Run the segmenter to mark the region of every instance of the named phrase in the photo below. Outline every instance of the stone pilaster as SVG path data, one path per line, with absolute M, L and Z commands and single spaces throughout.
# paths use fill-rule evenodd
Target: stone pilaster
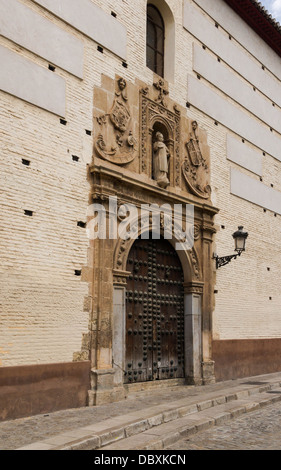
M 203 384 L 215 383 L 214 366 L 214 362 L 212 359 L 212 317 L 214 305 L 214 276 L 212 255 L 213 251 L 213 236 L 216 231 L 211 220 L 210 221 L 207 214 L 205 214 L 202 233 L 202 245 L 203 277 L 206 287 L 204 293 L 202 305 L 202 372 Z
M 113 348 L 112 363 L 115 371 L 114 384 L 119 387 L 123 387 L 123 381 L 125 365 L 125 340 L 126 336 L 125 332 L 126 324 L 126 293 L 127 279 L 130 273 L 125 271 L 114 270 L 113 273 Z
M 204 283 L 197 281 L 184 283 L 185 303 L 185 374 L 187 383 L 198 385 L 202 384 L 202 372 L 201 368 L 202 356 L 201 331 L 202 315 L 201 310 L 203 289 Z

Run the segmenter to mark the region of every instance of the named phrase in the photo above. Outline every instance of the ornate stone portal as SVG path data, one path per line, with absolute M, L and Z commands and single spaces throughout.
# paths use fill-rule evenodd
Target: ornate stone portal
M 211 322 L 213 306 L 214 272 L 212 258 L 212 237 L 215 232 L 213 219 L 217 211 L 210 201 L 210 156 L 206 134 L 196 123 L 186 117 L 186 109 L 180 107 L 170 99 L 168 87 L 165 81 L 157 77 L 151 86 L 138 81 L 134 84 L 117 77 L 115 81 L 103 75 L 101 87 L 94 89 L 94 146 L 93 161 L 89 171 L 91 186 L 91 203 L 98 203 L 107 226 L 106 236 L 102 238 L 90 237 L 89 259 L 86 278 L 89 283 L 91 300 L 89 346 L 92 365 L 92 387 L 89 393 L 89 404 L 98 404 L 117 400 L 125 396 L 131 383 L 144 381 L 147 385 L 155 380 L 183 377 L 186 383 L 211 383 L 214 379 L 211 345 Z M 163 209 L 170 207 L 175 218 L 175 207 L 183 207 L 181 226 L 173 219 L 170 236 L 164 248 L 156 241 L 151 245 L 144 243 L 140 245 L 147 254 L 130 264 L 130 253 L 135 246 L 135 240 L 154 230 L 153 216 L 142 219 L 142 208 L 149 206 L 161 207 L 159 234 L 163 239 L 169 218 Z M 191 204 L 194 208 L 194 244 L 188 249 L 182 245 L 182 231 L 188 227 L 188 213 L 185 207 Z M 142 337 L 142 358 L 135 364 L 128 363 L 129 347 L 134 351 L 134 345 L 129 341 L 139 341 Z M 129 213 L 134 215 L 130 219 L 129 228 L 135 235 L 135 239 L 121 236 Z M 182 269 L 172 263 L 167 266 L 159 260 L 172 260 L 175 249 Z M 161 320 L 165 332 L 175 336 L 166 341 L 161 335 Z M 178 309 L 180 315 L 170 319 L 170 312 Z M 169 358 L 169 344 L 173 344 L 173 359 Z M 88 228 L 95 216 L 92 212 L 88 221 Z M 109 224 L 115 236 L 109 237 Z M 164 254 L 168 243 L 169 256 Z M 152 373 L 148 364 L 144 363 L 151 360 Z M 131 290 L 135 282 L 138 289 Z M 112 225 L 113 215 L 117 223 Z M 176 353 L 182 347 L 179 358 Z

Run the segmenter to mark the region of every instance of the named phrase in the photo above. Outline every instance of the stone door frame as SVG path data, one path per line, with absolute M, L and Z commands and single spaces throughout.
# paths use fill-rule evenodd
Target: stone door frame
M 190 384 L 202 384 L 202 339 L 201 335 L 202 327 L 202 299 L 204 288 L 204 283 L 201 278 L 196 269 L 200 272 L 198 257 L 194 247 L 192 252 L 186 251 L 177 251 L 182 266 L 184 277 L 184 314 L 185 320 L 184 324 L 185 346 L 185 374 L 186 382 Z M 125 368 L 126 338 L 126 296 L 127 278 L 131 273 L 125 270 L 129 254 L 135 240 L 129 240 L 125 242 L 122 240 L 117 244 L 116 251 L 116 262 L 122 255 L 122 263 L 119 263 L 120 269 L 114 269 L 113 288 L 113 365 L 116 369 L 114 380 L 115 386 L 119 387 L 123 385 L 123 376 Z M 174 249 L 178 240 L 173 237 L 169 242 Z M 148 231 L 149 227 L 144 227 L 139 233 L 139 237 L 143 233 Z

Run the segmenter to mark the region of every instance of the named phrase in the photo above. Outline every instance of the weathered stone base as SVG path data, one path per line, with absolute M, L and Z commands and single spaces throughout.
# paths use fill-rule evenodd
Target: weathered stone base
M 91 391 L 93 390 L 88 391 L 88 406 L 96 406 L 104 404 L 112 403 L 120 401 L 126 398 L 127 396 L 125 389 L 122 387 L 114 387 L 114 389 L 110 391 L 111 390 L 103 391 Z
M 187 386 L 188 385 L 202 385 L 202 378 L 200 377 L 187 377 L 185 382 Z
M 114 376 L 117 370 L 113 369 L 99 369 L 101 370 L 91 369 L 91 389 L 88 393 L 88 406 L 95 406 L 115 402 L 125 399 L 127 395 L 123 385 L 117 386 L 114 383 Z
M 175 378 L 177 379 L 161 380 L 152 381 L 144 382 L 140 382 L 129 384 L 125 384 L 124 387 L 126 391 L 127 394 L 134 392 L 147 390 L 147 391 L 151 390 L 160 389 L 164 387 L 166 388 L 167 387 L 182 386 L 186 384 L 186 382 L 184 378 Z
M 202 371 L 203 383 L 204 385 L 211 384 L 216 382 L 215 377 L 215 372 L 214 368 L 215 366 L 215 362 L 213 361 L 202 362 Z

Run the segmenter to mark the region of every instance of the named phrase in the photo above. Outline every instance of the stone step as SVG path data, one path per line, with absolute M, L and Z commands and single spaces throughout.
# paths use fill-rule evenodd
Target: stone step
M 88 450 L 101 449 L 111 445 L 132 445 L 131 441 L 126 441 L 132 437 L 132 442 L 141 441 L 147 434 L 151 443 L 153 437 L 157 436 L 156 432 L 164 430 L 168 435 L 172 428 L 183 423 L 182 419 L 187 419 L 188 426 L 193 418 L 198 423 L 191 426 L 195 433 L 199 430 L 198 420 L 202 419 L 201 428 L 207 418 L 208 426 L 220 420 L 233 417 L 239 413 L 254 407 L 256 400 L 260 406 L 281 398 L 280 379 L 273 378 L 266 383 L 244 382 L 233 385 L 229 383 L 222 385 L 222 389 L 211 389 L 205 390 L 200 388 L 200 393 L 187 393 L 187 397 L 172 401 L 172 392 L 167 392 L 167 399 L 158 405 L 148 407 L 132 412 L 121 414 L 113 418 L 107 418 L 100 422 L 96 422 L 90 425 L 69 431 L 23 447 L 17 450 Z M 243 406 L 241 400 L 247 401 Z M 214 417 L 207 413 L 215 413 Z M 168 431 L 168 425 L 171 425 L 170 431 Z
M 269 393 L 267 392 L 261 393 L 248 398 L 237 400 L 210 408 L 205 409 L 181 418 L 176 419 L 167 423 L 159 425 L 148 430 L 99 448 L 97 450 L 105 451 L 110 450 L 162 450 L 182 439 L 195 434 L 199 432 L 224 423 L 245 413 L 253 411 L 265 406 L 281 400 L 281 396 L 280 391 L 276 390 Z

